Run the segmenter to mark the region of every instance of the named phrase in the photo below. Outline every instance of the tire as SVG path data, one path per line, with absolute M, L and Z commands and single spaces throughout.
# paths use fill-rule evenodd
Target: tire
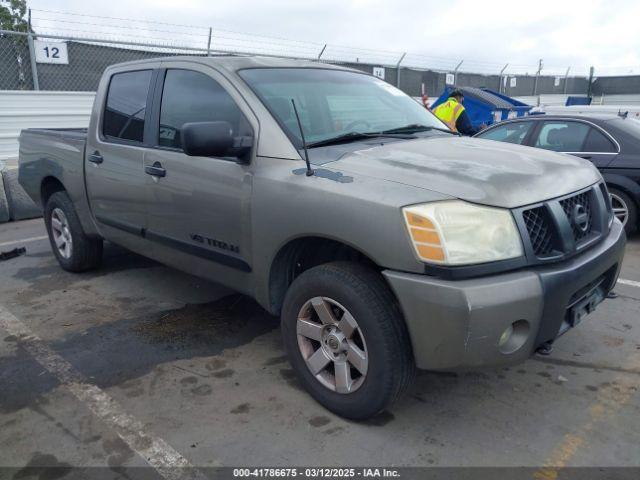
M 63 191 L 59 191 L 52 194 L 47 201 L 44 212 L 45 224 L 53 252 L 62 268 L 71 272 L 81 272 L 96 268 L 100 265 L 102 258 L 103 243 L 102 239 L 91 238 L 85 235 L 72 202 L 67 193 Z M 62 237 L 62 245 L 56 244 L 56 239 Z
M 637 214 L 637 206 L 633 199 L 625 192 L 615 187 L 609 187 L 609 191 L 614 208 L 618 204 L 627 210 L 626 222 L 624 226 L 627 234 L 628 235 L 634 232 L 637 228 L 637 223 L 638 219 Z
M 327 409 L 343 417 L 355 420 L 362 420 L 375 416 L 387 408 L 406 390 L 414 375 L 415 367 L 410 340 L 403 318 L 394 296 L 379 273 L 360 264 L 348 262 L 334 262 L 311 268 L 295 279 L 286 294 L 281 315 L 281 325 L 284 344 L 290 361 L 301 383 L 314 398 Z M 318 341 L 298 335 L 299 314 L 307 321 L 314 323 L 314 335 L 318 324 L 322 325 L 317 310 L 317 305 L 328 305 L 334 320 L 345 319 L 346 311 L 355 321 L 357 328 L 349 339 L 344 338 L 336 343 L 347 349 L 350 359 L 355 359 L 357 355 L 350 356 L 354 344 L 366 358 L 366 371 L 364 376 L 360 370 L 364 370 L 360 359 L 346 368 L 352 381 L 351 388 L 345 392 L 344 382 L 339 382 L 337 372 L 345 370 L 342 360 L 343 353 L 337 354 L 338 361 L 329 360 L 328 366 L 316 376 L 306 361 L 323 349 L 322 355 L 335 357 L 335 352 L 323 353 L 330 348 L 332 328 L 328 322 L 322 327 L 324 332 Z M 346 328 L 333 335 L 344 334 L 350 328 Z M 313 298 L 316 305 L 309 304 Z M 359 371 L 354 364 L 359 364 Z

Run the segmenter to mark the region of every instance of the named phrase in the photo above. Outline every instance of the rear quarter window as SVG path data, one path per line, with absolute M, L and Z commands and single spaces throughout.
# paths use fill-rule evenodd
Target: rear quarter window
M 586 139 L 583 149 L 584 152 L 605 153 L 613 153 L 617 151 L 616 147 L 610 139 L 603 133 L 599 130 L 592 127 L 589 132 Z

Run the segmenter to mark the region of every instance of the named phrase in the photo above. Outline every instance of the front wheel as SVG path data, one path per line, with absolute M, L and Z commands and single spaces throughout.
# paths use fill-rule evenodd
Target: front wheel
M 282 335 L 289 359 L 303 385 L 316 400 L 328 409 L 346 418 L 361 420 L 374 416 L 388 407 L 408 386 L 415 368 L 408 333 L 395 299 L 380 274 L 362 265 L 346 262 L 334 262 L 313 268 L 303 273 L 294 281 L 286 295 L 282 312 Z
M 44 214 L 45 223 L 53 252 L 62 268 L 72 272 L 80 272 L 95 268 L 101 264 L 103 243 L 102 239 L 90 238 L 84 232 L 71 200 L 66 192 L 59 191 L 52 194 L 47 201 Z

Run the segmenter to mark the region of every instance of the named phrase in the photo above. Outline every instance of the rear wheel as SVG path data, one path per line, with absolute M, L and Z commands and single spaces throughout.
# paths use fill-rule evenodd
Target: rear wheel
M 303 385 L 316 400 L 330 410 L 342 416 L 358 420 L 372 417 L 387 408 L 407 387 L 414 371 L 414 364 L 408 334 L 396 301 L 380 274 L 362 265 L 346 262 L 336 262 L 315 267 L 303 273 L 294 281 L 286 295 L 282 312 L 282 332 L 289 359 Z
M 44 214 L 45 223 L 53 252 L 62 268 L 72 272 L 81 272 L 98 267 L 101 263 L 103 243 L 101 239 L 90 238 L 84 232 L 72 203 L 66 192 L 59 191 L 52 194 L 47 201 Z
M 633 233 L 637 227 L 637 206 L 631 197 L 625 192 L 616 188 L 611 188 L 610 186 L 609 191 L 614 215 L 620 220 L 624 227 L 627 234 Z

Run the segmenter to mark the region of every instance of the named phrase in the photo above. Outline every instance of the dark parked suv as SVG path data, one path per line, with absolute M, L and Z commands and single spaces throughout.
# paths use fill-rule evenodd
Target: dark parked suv
M 624 225 L 629 234 L 638 228 L 638 208 L 640 204 L 640 121 L 615 115 L 568 115 L 533 115 L 528 117 L 501 122 L 490 127 L 475 136 L 481 138 L 535 147 L 578 156 L 592 161 L 602 174 L 609 190 L 615 214 Z

